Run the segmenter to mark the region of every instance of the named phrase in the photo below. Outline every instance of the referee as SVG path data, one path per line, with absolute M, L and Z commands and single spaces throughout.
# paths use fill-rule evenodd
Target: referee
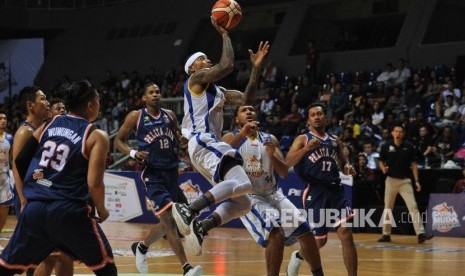
M 393 139 L 382 146 L 379 161 L 379 166 L 382 172 L 386 175 L 385 188 L 385 211 L 392 211 L 394 206 L 397 194 L 401 195 L 405 202 L 412 218 L 415 232 L 418 237 L 418 243 L 423 243 L 433 237 L 431 236 L 426 236 L 424 228 L 415 199 L 413 189 L 411 183 L 411 174 L 412 172 L 417 192 L 421 191 L 421 187 L 418 176 L 418 170 L 416 160 L 416 154 L 412 145 L 408 142 L 404 142 L 405 132 L 404 127 L 400 124 L 396 124 L 393 128 L 391 132 Z M 383 227 L 383 235 L 377 242 L 390 242 L 391 226 L 391 222 L 386 223 L 388 218 L 385 217 Z

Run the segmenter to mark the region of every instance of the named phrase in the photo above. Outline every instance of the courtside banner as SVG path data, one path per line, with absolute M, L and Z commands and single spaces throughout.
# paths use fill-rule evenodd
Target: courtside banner
M 140 177 L 140 172 L 128 171 L 107 171 L 105 175 L 106 199 L 105 197 L 106 206 L 110 213 L 109 221 L 120 221 L 144 223 L 153 223 L 158 222 L 154 215 L 150 205 L 147 201 L 145 195 L 145 186 Z M 197 172 L 186 172 L 179 175 L 178 183 L 189 203 L 202 195 L 213 186 Z M 286 179 L 279 179 L 279 187 L 282 191 L 297 208 L 302 208 L 302 193 L 306 186 L 304 182 L 294 173 L 290 173 Z M 350 203 L 352 200 L 351 181 L 344 181 L 344 190 L 345 196 Z M 224 225 L 228 227 L 244 227 L 238 218 Z M 215 205 L 204 210 L 200 215 L 201 218 L 208 216 L 216 207 Z
M 428 210 L 428 217 L 426 227 L 427 234 L 432 234 L 436 236 L 465 237 L 465 194 L 431 194 L 429 199 Z

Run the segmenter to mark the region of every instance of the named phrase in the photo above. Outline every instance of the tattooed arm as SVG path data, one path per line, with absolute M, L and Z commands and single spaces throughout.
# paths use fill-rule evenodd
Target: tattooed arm
M 249 51 L 250 58 L 252 65 L 252 71 L 250 76 L 249 81 L 243 93 L 237 90 L 225 90 L 224 93 L 227 101 L 226 104 L 235 105 L 252 105 L 254 100 L 254 95 L 256 90 L 261 68 L 262 63 L 265 57 L 268 52 L 270 46 L 267 40 L 266 42 L 261 41 L 258 48 L 257 52 L 255 54 L 250 48 Z

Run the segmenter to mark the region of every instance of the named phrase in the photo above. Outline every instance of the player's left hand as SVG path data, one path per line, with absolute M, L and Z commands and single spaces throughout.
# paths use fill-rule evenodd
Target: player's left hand
M 187 149 L 189 140 L 185 137 L 184 136 L 180 136 L 178 141 L 179 145 L 182 149 Z
M 260 67 L 263 61 L 269 50 L 270 46 L 268 41 L 265 42 L 261 41 L 258 48 L 257 52 L 255 53 L 250 49 L 248 50 L 253 67 L 258 68 Z
M 419 182 L 417 180 L 415 183 L 416 187 L 416 191 L 419 192 L 420 192 L 422 188 Z

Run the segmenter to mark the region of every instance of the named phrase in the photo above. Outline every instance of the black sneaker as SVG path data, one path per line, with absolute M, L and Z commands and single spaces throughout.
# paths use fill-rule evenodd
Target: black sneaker
M 173 218 L 174 218 L 180 234 L 184 235 L 185 236 L 189 235 L 191 230 L 190 230 L 189 226 L 191 223 L 194 217 L 193 213 L 189 208 L 187 204 L 179 203 L 174 203 L 172 209 Z
M 384 235 L 379 239 L 376 241 L 380 242 L 391 242 L 391 240 L 390 235 Z
M 433 237 L 433 235 L 428 235 L 428 236 L 423 233 L 421 234 L 419 234 L 418 237 L 418 243 L 421 244 L 428 240 L 432 239 Z
M 202 254 L 202 246 L 203 240 L 206 235 L 206 234 L 203 229 L 200 222 L 196 220 L 194 220 L 190 225 L 191 233 L 186 238 L 186 244 L 185 249 L 187 253 L 197 256 Z

